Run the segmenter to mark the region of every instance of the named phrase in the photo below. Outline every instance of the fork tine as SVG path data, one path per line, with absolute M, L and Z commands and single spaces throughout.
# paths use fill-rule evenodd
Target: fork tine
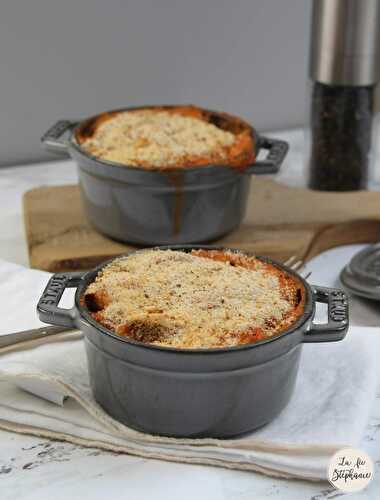
M 304 260 L 299 260 L 290 266 L 292 270 L 296 270 L 298 271 L 302 269 L 305 265 L 306 264 L 302 261 Z
M 297 256 L 293 255 L 284 262 L 282 263 L 286 266 L 290 266 L 296 259 L 296 257 Z
M 283 262 L 283 265 L 290 267 L 293 271 L 298 271 L 302 276 L 302 271 L 306 268 L 306 263 L 301 259 L 294 262 L 295 261 L 297 257 L 294 255 Z M 306 280 L 309 278 L 312 273 L 311 271 L 304 273 L 306 274 L 302 277 Z
M 302 276 L 302 271 L 306 268 L 306 263 L 301 259 L 294 262 L 295 261 L 297 257 L 293 255 L 282 264 L 289 267 L 294 271 L 298 271 Z M 309 278 L 312 273 L 312 271 L 308 272 L 303 276 L 306 281 Z

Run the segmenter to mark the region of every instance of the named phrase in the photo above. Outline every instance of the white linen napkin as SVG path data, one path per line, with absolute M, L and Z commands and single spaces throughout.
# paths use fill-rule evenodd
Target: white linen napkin
M 65 440 L 83 445 L 167 460 L 209 464 L 245 470 L 254 470 L 277 476 L 303 478 L 313 480 L 326 479 L 326 470 L 330 456 L 340 448 L 357 445 L 363 433 L 374 397 L 379 376 L 380 337 L 373 328 L 353 327 L 344 341 L 335 343 L 309 344 L 304 346 L 295 391 L 287 408 L 270 424 L 242 438 L 225 440 L 211 439 L 178 439 L 147 435 L 128 428 L 108 416 L 93 398 L 89 384 L 83 341 L 79 332 L 68 333 L 40 341 L 27 342 L 12 349 L 3 349 L 0 353 L 0 428 L 25 433 Z M 48 274 L 0 261 L 0 303 L 3 309 L 2 328 L 4 333 L 42 325 L 36 320 L 35 305 L 48 279 Z

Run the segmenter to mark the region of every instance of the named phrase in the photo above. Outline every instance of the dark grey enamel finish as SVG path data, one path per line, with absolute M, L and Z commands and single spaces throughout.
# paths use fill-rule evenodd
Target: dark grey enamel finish
M 74 138 L 75 131 L 86 121 L 76 122 L 60 120 L 41 139 L 47 150 L 71 155 L 78 165 L 81 193 L 86 214 L 91 224 L 100 232 L 115 239 L 132 243 L 148 245 L 165 244 L 177 244 L 210 241 L 230 232 L 239 225 L 245 213 L 251 175 L 277 173 L 289 148 L 286 142 L 259 136 L 253 129 L 257 155 L 261 149 L 268 151 L 266 159 L 256 162 L 243 171 L 227 167 L 213 165 L 195 168 L 172 170 L 164 172 L 138 169 L 107 161 L 100 160 L 85 152 L 76 142 Z
M 232 437 L 255 429 L 274 419 L 288 403 L 294 388 L 303 343 L 342 340 L 348 330 L 348 309 L 347 298 L 341 290 L 311 286 L 289 268 L 273 263 L 278 267 L 299 278 L 306 290 L 305 314 L 287 331 L 273 339 L 255 344 L 229 348 L 183 350 L 149 345 L 117 336 L 93 320 L 81 302 L 82 294 L 104 264 L 87 273 L 59 273 L 51 278 L 37 306 L 39 316 L 42 321 L 55 324 L 78 327 L 84 332 L 91 384 L 96 400 L 113 417 L 131 427 L 145 432 L 170 436 L 195 437 Z M 66 286 L 76 286 L 75 305 L 71 310 L 65 310 L 58 307 L 59 300 Z M 317 301 L 328 303 L 328 323 L 321 325 L 312 323 Z M 166 247 L 186 251 L 192 248 L 214 248 L 197 246 L 181 247 Z

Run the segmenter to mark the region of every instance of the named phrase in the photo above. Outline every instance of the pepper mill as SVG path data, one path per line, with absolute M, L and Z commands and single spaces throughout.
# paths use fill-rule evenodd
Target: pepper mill
M 378 121 L 377 92 L 380 79 L 380 0 L 313 0 L 309 72 L 310 82 L 309 130 L 307 136 L 306 166 L 308 174 L 308 184 L 311 189 L 331 191 L 350 191 L 368 188 L 370 180 L 373 175 L 371 162 L 378 130 Z

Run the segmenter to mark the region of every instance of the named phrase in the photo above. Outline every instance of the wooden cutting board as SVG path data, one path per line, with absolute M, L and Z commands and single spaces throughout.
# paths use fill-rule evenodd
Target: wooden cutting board
M 375 242 L 380 240 L 380 193 L 372 192 L 331 193 L 311 191 L 306 189 L 288 187 L 267 179 L 255 178 L 252 184 L 248 202 L 247 214 L 241 226 L 231 234 L 216 242 L 218 244 L 247 250 L 283 261 L 291 255 L 307 260 L 326 249 L 343 244 L 365 242 Z M 82 209 L 79 190 L 77 185 L 35 188 L 25 193 L 23 201 L 26 232 L 31 267 L 54 272 L 90 268 L 106 259 L 132 250 L 134 247 L 111 240 L 97 233 L 88 223 Z

